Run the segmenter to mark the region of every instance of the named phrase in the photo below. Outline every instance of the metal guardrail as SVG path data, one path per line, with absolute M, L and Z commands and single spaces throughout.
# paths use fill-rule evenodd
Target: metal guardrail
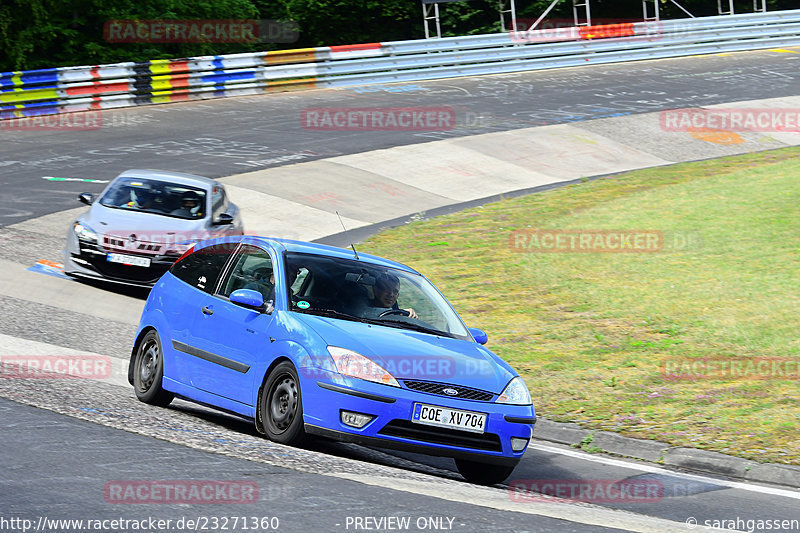
M 762 13 L 495 34 L 425 40 L 403 41 L 164 60 L 0 73 L 0 119 L 242 95 L 310 88 L 350 86 L 392 82 L 402 82 L 640 60 L 800 45 L 800 10 Z

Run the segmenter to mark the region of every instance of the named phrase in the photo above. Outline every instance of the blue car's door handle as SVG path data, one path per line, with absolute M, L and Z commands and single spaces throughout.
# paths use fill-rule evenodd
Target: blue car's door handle
M 202 308 L 202 312 L 207 315 L 212 315 L 214 311 L 209 307 L 207 306 Z

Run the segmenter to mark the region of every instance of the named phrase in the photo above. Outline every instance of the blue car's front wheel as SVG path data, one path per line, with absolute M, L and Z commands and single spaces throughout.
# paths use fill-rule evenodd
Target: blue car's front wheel
M 290 362 L 284 361 L 276 366 L 269 375 L 259 402 L 259 412 L 265 433 L 270 440 L 289 445 L 299 445 L 304 441 L 306 436 L 303 425 L 302 399 L 298 376 L 295 368 Z

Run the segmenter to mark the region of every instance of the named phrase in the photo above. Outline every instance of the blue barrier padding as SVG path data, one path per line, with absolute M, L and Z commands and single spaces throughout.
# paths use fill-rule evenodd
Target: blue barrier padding
M 24 71 L 19 74 L 12 72 L 6 72 L 0 73 L 0 87 L 11 86 L 15 86 L 19 85 L 14 80 L 18 75 L 22 84 L 58 83 L 59 79 L 58 73 L 59 69 L 54 68 L 42 69 L 38 70 Z
M 202 76 L 200 79 L 205 82 L 223 83 L 231 81 L 246 80 L 256 80 L 256 71 L 245 71 L 243 72 L 231 73 L 211 74 L 206 76 Z
M 46 89 L 59 89 L 58 85 L 54 84 L 50 84 L 48 85 L 37 85 L 32 87 L 30 86 L 5 86 L 8 88 L 0 88 L 0 93 L 15 92 L 22 92 L 35 90 Z
M 44 107 L 48 108 L 52 108 L 59 105 L 59 102 L 56 100 L 51 100 L 47 101 L 39 101 L 22 104 L 8 104 L 0 106 L 0 110 L 5 110 L 14 109 L 18 110 L 23 109 L 29 109 L 33 110 L 37 108 L 41 108 Z
M 48 115 L 58 113 L 61 109 L 56 105 L 49 105 L 51 106 L 32 109 L 27 108 L 23 109 L 14 108 L 13 106 L 3 106 L 3 108 L 0 112 L 0 119 L 5 119 L 19 117 L 32 117 L 42 115 Z

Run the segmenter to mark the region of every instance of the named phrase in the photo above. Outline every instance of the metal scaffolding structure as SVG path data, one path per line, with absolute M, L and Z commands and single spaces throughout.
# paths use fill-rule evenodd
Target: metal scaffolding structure
M 471 1 L 469 0 L 421 0 L 422 6 L 423 22 L 426 39 L 431 38 L 431 33 L 430 24 L 434 22 L 436 31 L 435 38 L 441 38 L 441 30 L 439 4 L 460 1 Z M 516 31 L 516 17 L 515 0 L 498 0 L 498 8 L 500 20 L 501 31 Z M 505 21 L 508 15 L 508 23 Z
M 576 26 L 591 26 L 591 13 L 589 0 L 572 0 L 573 5 L 572 6 L 574 25 Z M 582 7 L 583 11 L 583 16 L 581 19 L 580 13 Z
M 572 0 L 573 19 L 575 27 L 591 25 L 591 15 L 590 0 Z M 642 0 L 643 21 L 660 21 L 660 10 L 659 5 L 662 0 Z M 718 6 L 718 13 L 721 15 L 734 15 L 734 0 L 717 0 Z M 542 14 L 531 26 L 528 30 L 536 29 L 542 21 L 561 0 L 553 0 L 547 8 Z M 767 12 L 766 0 L 753 0 L 753 12 Z M 696 18 L 685 8 L 676 0 L 669 0 L 670 3 L 674 5 L 689 17 Z
M 426 40 L 427 39 L 431 38 L 429 25 L 431 21 L 435 21 L 436 34 L 435 38 L 441 38 L 441 30 L 439 12 L 439 0 L 422 0 L 423 22 Z
M 723 6 L 723 0 L 717 0 L 718 7 L 718 11 L 719 15 L 734 15 L 734 0 L 728 0 L 727 6 Z M 753 0 L 753 12 L 757 13 L 760 12 L 767 12 L 766 0 Z
M 643 17 L 644 21 L 659 21 L 660 17 L 659 4 L 660 0 L 643 0 L 642 4 L 643 8 Z M 675 0 L 671 0 L 669 1 L 691 18 L 695 18 L 693 14 L 686 9 Z M 652 13 L 649 13 L 648 6 L 652 2 Z M 718 0 L 720 3 L 722 0 Z
M 561 0 L 554 0 L 529 28 L 518 28 L 516 16 L 515 0 L 497 0 L 501 27 L 501 31 L 522 31 L 536 29 L 542 21 Z M 439 4 L 460 1 L 471 1 L 469 0 L 421 0 L 425 38 L 441 38 L 441 30 Z M 592 26 L 590 0 L 572 0 L 573 23 L 575 27 Z M 660 5 L 664 0 L 642 0 L 643 21 L 660 21 Z M 734 0 L 717 0 L 718 10 L 719 15 L 735 15 Z M 753 13 L 767 12 L 766 0 L 753 0 Z M 667 0 L 689 17 L 696 18 L 676 0 Z M 432 36 L 430 24 L 435 24 L 435 36 Z
M 498 6 L 500 17 L 501 31 L 516 31 L 516 19 L 515 0 L 498 0 Z M 506 15 L 510 15 L 508 24 L 506 24 Z

